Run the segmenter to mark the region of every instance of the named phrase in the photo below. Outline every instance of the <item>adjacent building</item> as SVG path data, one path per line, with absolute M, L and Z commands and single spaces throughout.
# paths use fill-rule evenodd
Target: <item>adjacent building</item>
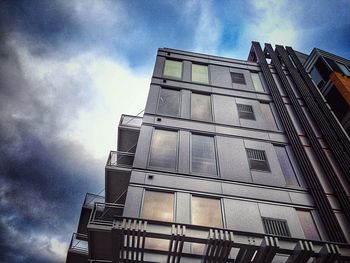
M 77 233 L 73 234 L 66 262 L 179 262 L 183 263 L 210 262 L 253 262 L 257 263 L 276 262 L 350 262 L 350 140 L 341 125 L 337 113 L 331 111 L 322 94 L 321 88 L 312 71 L 313 81 L 308 73 L 314 65 L 313 52 L 309 58 L 289 47 L 265 45 L 263 50 L 258 42 L 253 42 L 247 61 L 164 48 L 158 50 L 147 101 L 143 117 L 123 115 L 118 126 L 117 150 L 110 152 L 105 169 L 105 196 L 87 194 L 82 207 Z M 346 60 L 338 60 L 346 67 Z

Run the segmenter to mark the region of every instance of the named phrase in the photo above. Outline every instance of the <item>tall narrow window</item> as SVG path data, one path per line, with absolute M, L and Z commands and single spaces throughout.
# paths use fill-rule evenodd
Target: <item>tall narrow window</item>
M 193 93 L 191 95 L 191 118 L 193 119 L 205 121 L 212 121 L 211 99 L 210 95 L 205 95 Z
M 209 84 L 208 70 L 208 66 L 195 64 L 192 64 L 192 81 L 194 82 L 198 82 L 206 84 Z
M 264 92 L 264 87 L 263 89 L 262 83 L 260 77 L 258 73 L 253 73 L 252 71 L 251 75 L 253 82 L 254 87 L 256 91 L 263 92 Z
M 318 232 L 314 221 L 310 212 L 309 211 L 297 210 L 297 212 L 305 237 L 305 238 L 315 240 L 320 240 L 320 237 Z
M 274 117 L 269 103 L 260 103 L 260 107 L 262 111 L 265 121 L 266 119 L 267 128 L 270 130 L 277 130 L 278 128 Z
M 164 89 L 162 88 L 160 92 L 160 96 L 159 96 L 157 112 L 160 114 L 163 114 L 173 116 L 179 116 L 180 106 L 180 92 L 176 90 L 168 89 Z
M 246 150 L 249 163 L 250 169 L 254 170 L 265 171 L 270 171 L 269 165 L 267 159 L 265 152 L 265 151 L 262 150 L 250 149 L 247 148 Z
M 149 166 L 156 167 L 164 168 L 174 170 L 176 169 L 177 151 L 177 132 L 173 131 L 162 130 L 156 129 L 154 131 L 151 146 L 151 153 L 150 157 Z
M 192 224 L 205 226 L 212 227 L 222 228 L 223 226 L 221 208 L 220 200 L 218 199 L 198 197 L 196 196 L 192 196 L 192 205 L 191 203 L 192 208 L 191 212 L 192 218 Z
M 285 147 L 283 146 L 274 146 L 276 152 L 282 171 L 286 181 L 287 186 L 288 185 L 299 186 L 296 175 L 291 163 L 287 152 Z
M 255 117 L 252 105 L 238 104 L 237 105 L 237 106 L 239 118 L 253 120 L 255 120 Z
M 242 84 L 246 85 L 244 84 L 246 84 L 245 78 L 243 73 L 241 73 L 231 72 L 231 78 L 233 83 Z
M 192 135 L 192 172 L 202 174 L 217 175 L 216 157 L 215 150 L 214 137 L 198 135 Z
M 265 231 L 265 233 L 274 235 L 290 237 L 291 236 L 290 233 L 287 222 L 286 220 L 280 219 L 270 218 L 262 217 L 263 224 Z
M 142 211 L 142 218 L 149 219 L 165 221 L 171 222 L 174 221 L 174 194 L 170 193 L 159 192 L 153 191 L 145 191 L 145 193 Z
M 164 76 L 172 77 L 176 78 L 181 79 L 182 75 L 182 62 L 178 61 L 171 60 L 167 60 L 165 61 L 164 72 Z

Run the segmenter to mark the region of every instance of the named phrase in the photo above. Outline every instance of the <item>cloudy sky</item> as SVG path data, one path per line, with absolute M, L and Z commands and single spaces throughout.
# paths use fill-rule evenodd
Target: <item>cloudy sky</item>
M 109 150 L 116 148 L 116 125 L 122 113 L 136 114 L 144 109 L 157 47 L 168 47 L 242 59 L 246 59 L 252 40 L 292 46 L 298 50 L 308 54 L 315 46 L 350 59 L 350 0 L 338 0 L 331 3 L 327 0 L 309 1 L 302 0 L 286 1 L 272 0 L 260 1 L 140 1 L 66 0 L 28 1 L 2 0 L 0 6 L 0 261 L 5 263 L 14 262 L 64 262 L 71 235 L 75 230 L 85 192 L 101 192 L 104 184 L 104 166 Z

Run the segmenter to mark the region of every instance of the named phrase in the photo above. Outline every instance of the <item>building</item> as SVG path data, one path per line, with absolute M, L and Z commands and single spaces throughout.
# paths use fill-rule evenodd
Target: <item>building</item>
M 310 75 L 321 92 L 334 113 L 346 131 L 349 136 L 350 134 L 350 61 L 325 51 L 315 48 L 308 57 L 305 63 L 305 68 Z
M 350 172 L 350 141 L 301 63 L 305 56 L 288 47 L 265 45 L 263 51 L 259 43 L 253 42 L 247 61 L 233 59 L 163 48 L 158 51 L 145 110 L 143 117 L 123 115 L 119 123 L 117 150 L 110 153 L 105 170 L 105 197 L 87 194 L 82 208 L 77 233 L 73 235 L 67 256 L 67 262 L 241 262 L 296 262 L 350 262 Z

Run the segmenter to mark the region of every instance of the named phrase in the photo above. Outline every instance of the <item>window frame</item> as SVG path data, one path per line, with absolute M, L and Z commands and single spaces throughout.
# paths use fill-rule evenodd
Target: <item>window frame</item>
M 181 89 L 175 89 L 161 86 L 159 91 L 158 94 L 156 109 L 156 114 L 159 115 L 172 117 L 181 117 L 182 101 L 182 94 Z M 168 114 L 160 113 L 159 112 L 159 103 L 161 96 L 162 89 L 163 90 L 168 90 L 177 91 L 179 93 L 178 104 L 179 102 L 178 109 L 178 114 L 176 115 L 177 116 Z
M 179 153 L 179 130 L 166 128 L 160 127 L 162 128 L 154 127 L 153 126 L 149 149 L 149 151 L 147 159 L 147 168 L 151 168 L 157 170 L 163 170 L 167 171 L 176 172 L 178 171 Z M 159 130 L 171 132 L 175 132 L 177 133 L 176 144 L 175 164 L 175 168 L 163 167 L 150 165 L 152 153 L 152 144 L 154 136 L 154 134 L 156 130 Z
M 168 79 L 181 80 L 183 79 L 184 69 L 184 64 L 183 62 L 185 61 L 176 59 L 170 58 L 172 59 L 165 58 L 164 63 L 163 69 L 162 72 L 162 77 Z M 180 62 L 181 64 L 181 72 L 180 77 L 171 76 L 167 75 L 165 75 L 166 62 L 167 60 L 170 61 Z
M 236 103 L 237 110 L 239 119 L 242 119 L 256 121 L 256 119 L 253 105 L 249 104 Z M 243 113 L 247 114 L 251 114 L 252 116 L 252 118 L 243 117 L 241 114 L 245 114 Z M 242 111 L 242 109 L 245 107 L 247 107 L 251 109 L 251 112 L 246 111 Z M 241 112 L 240 110 L 241 108 Z
M 212 95 L 211 93 L 193 92 L 191 90 L 190 97 L 190 120 L 192 120 L 206 122 L 210 123 L 215 122 L 214 117 L 214 113 L 213 100 Z M 192 110 L 193 106 L 192 101 L 192 95 L 195 94 L 204 96 L 208 96 L 210 101 L 210 113 L 211 119 L 210 121 L 206 120 L 199 119 L 195 118 L 192 117 Z
M 251 171 L 255 171 L 262 172 L 271 173 L 271 169 L 266 152 L 265 150 L 256 149 L 252 148 L 245 148 L 249 167 Z M 267 170 L 263 170 L 254 168 L 251 167 L 251 157 L 250 159 L 248 155 L 248 150 L 258 151 L 263 152 L 264 155 L 266 160 L 265 161 L 267 165 L 265 166 L 267 166 Z M 252 160 L 261 161 L 263 160 L 256 159 L 252 159 Z
M 190 174 L 195 175 L 203 176 L 208 177 L 219 177 L 220 175 L 219 162 L 218 157 L 217 140 L 215 135 L 199 133 L 195 132 L 191 132 L 190 135 Z M 214 174 L 195 172 L 193 171 L 192 167 L 193 153 L 192 155 L 193 149 L 193 135 L 195 135 L 209 137 L 213 138 L 214 146 L 215 161 L 216 169 L 216 174 Z
M 191 82 L 200 84 L 205 85 L 209 85 L 211 84 L 210 73 L 210 69 L 209 64 L 198 63 L 194 62 L 196 63 L 191 62 L 191 69 L 190 74 L 191 78 Z M 193 65 L 203 66 L 207 67 L 208 77 L 208 81 L 207 83 L 205 82 L 194 81 L 193 78 Z

